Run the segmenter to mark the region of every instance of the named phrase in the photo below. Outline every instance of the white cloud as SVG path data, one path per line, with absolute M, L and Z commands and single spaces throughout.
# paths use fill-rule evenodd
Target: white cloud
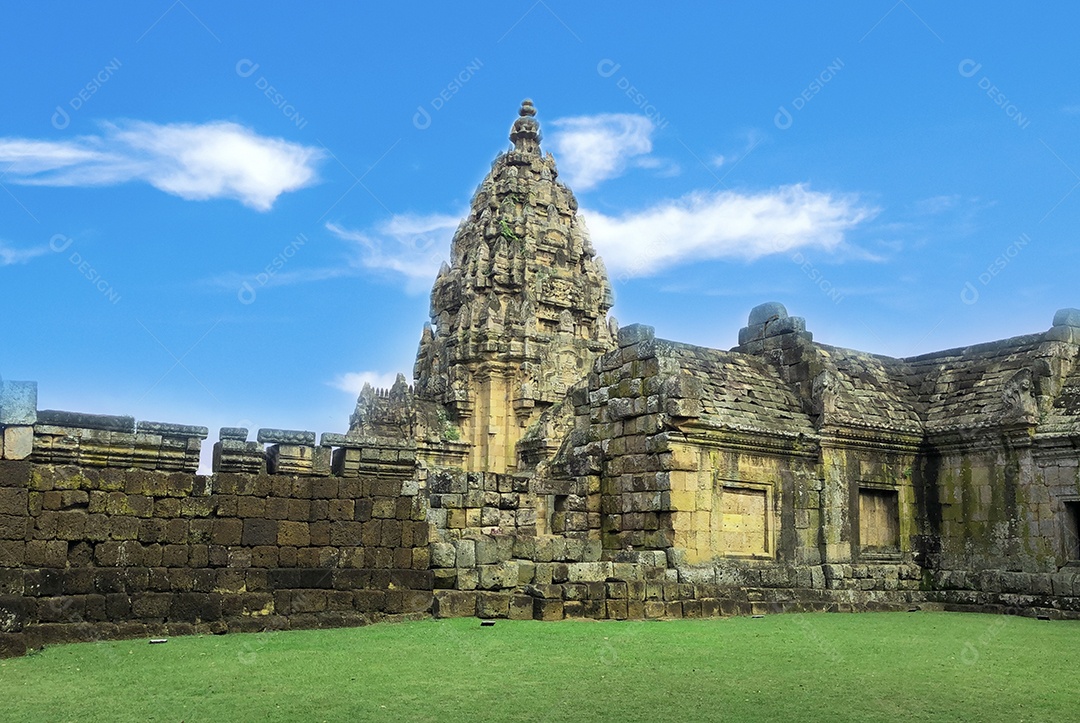
M 339 237 L 357 244 L 361 253 L 357 261 L 362 267 L 395 272 L 405 276 L 407 292 L 416 293 L 429 289 L 441 264 L 448 259 L 450 241 L 464 214 L 461 215 L 433 214 L 422 215 L 412 214 L 396 215 L 380 223 L 371 231 L 348 229 L 330 221 L 325 227 Z
M 6 178 L 17 184 L 48 186 L 83 186 L 110 185 L 141 179 L 164 192 L 189 200 L 232 198 L 260 211 L 269 210 L 279 195 L 310 185 L 316 180 L 315 166 L 324 154 L 319 149 L 261 135 L 236 123 L 219 121 L 202 124 L 158 124 L 143 122 L 104 125 L 103 134 L 59 142 L 0 137 L 0 164 L 7 164 Z
M 616 216 L 584 211 L 593 243 L 613 276 L 647 276 L 686 262 L 722 258 L 754 259 L 806 247 L 834 250 L 842 247 L 846 232 L 875 215 L 877 210 L 860 204 L 856 197 L 814 192 L 798 183 L 755 195 L 726 191 L 711 194 L 696 192 L 679 199 L 665 201 L 645 209 Z
M 656 162 L 642 158 L 652 151 L 651 137 L 654 127 L 652 121 L 644 116 L 629 114 L 601 114 L 592 116 L 573 117 L 549 121 L 548 125 L 557 129 L 549 139 L 567 183 L 572 188 L 581 192 L 590 189 L 604 181 L 621 175 L 630 163 L 647 166 Z
M 583 210 L 593 243 L 613 276 L 647 276 L 683 263 L 718 258 L 739 258 L 749 260 L 802 248 L 838 249 L 843 246 L 846 232 L 878 213 L 876 209 L 864 205 L 854 196 L 816 192 L 798 184 L 759 193 L 720 192 L 716 193 L 696 193 L 616 216 Z M 363 268 L 390 271 L 405 276 L 407 292 L 422 293 L 429 289 L 440 265 L 446 259 L 451 238 L 462 216 L 441 214 L 395 216 L 370 230 L 352 230 L 331 222 L 325 227 L 340 238 L 356 243 L 361 253 L 354 263 Z
M 333 387 L 358 396 L 365 384 L 369 384 L 375 388 L 390 388 L 395 382 L 397 373 L 386 373 L 374 371 L 362 371 L 358 372 L 350 372 L 339 375 L 330 383 Z
M 35 257 L 43 255 L 48 252 L 48 248 L 44 247 L 32 248 L 24 249 L 18 248 L 5 241 L 0 240 L 0 267 L 24 263 Z

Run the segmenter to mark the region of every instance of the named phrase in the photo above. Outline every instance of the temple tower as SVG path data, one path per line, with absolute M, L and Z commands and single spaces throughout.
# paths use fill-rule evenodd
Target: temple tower
M 585 376 L 596 356 L 615 347 L 606 312 L 611 307 L 611 290 L 603 265 L 593 250 L 572 191 L 559 181 L 554 157 L 540 152 L 541 135 L 532 102 L 525 99 L 509 136 L 514 148 L 498 156 L 472 199 L 470 211 L 453 236 L 450 265 L 443 265 L 433 286 L 430 305 L 431 325 L 425 325 L 414 370 L 416 399 L 438 403 L 470 446 L 466 468 L 472 471 L 508 472 L 516 469 L 515 447 L 525 430 L 548 408 L 565 398 L 569 387 Z

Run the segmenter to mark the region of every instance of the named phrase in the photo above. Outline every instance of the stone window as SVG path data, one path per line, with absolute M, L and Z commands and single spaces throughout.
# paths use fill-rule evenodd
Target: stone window
M 550 529 L 556 534 L 564 534 L 566 530 L 567 508 L 568 495 L 555 495 L 554 498 L 553 510 Z
M 770 529 L 768 517 L 768 492 L 765 488 L 736 487 L 724 485 L 721 489 L 719 503 L 721 518 L 720 542 L 725 554 L 736 556 L 764 556 L 770 554 Z
M 1067 559 L 1071 561 L 1080 561 L 1080 500 L 1064 501 L 1065 517 L 1065 550 Z
M 861 552 L 868 554 L 896 554 L 900 552 L 898 491 L 891 489 L 864 488 L 859 488 L 859 540 Z

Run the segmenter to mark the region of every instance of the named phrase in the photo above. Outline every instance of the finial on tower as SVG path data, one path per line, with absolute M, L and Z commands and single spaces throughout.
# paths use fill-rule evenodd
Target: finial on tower
M 539 145 L 541 138 L 538 122 L 535 120 L 536 110 L 530 99 L 526 99 L 522 102 L 519 112 L 519 117 L 513 125 L 510 137 L 516 151 L 539 155 Z

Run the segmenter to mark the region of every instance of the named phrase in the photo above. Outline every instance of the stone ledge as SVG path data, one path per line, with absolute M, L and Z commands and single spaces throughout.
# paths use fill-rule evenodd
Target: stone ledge
M 209 431 L 207 427 L 203 426 L 186 425 L 170 423 L 139 421 L 136 428 L 137 433 L 156 434 L 172 437 L 196 437 L 200 439 L 207 439 Z
M 315 446 L 316 436 L 315 432 L 309 431 L 289 430 L 269 428 L 260 428 L 257 434 L 257 442 L 262 443 L 283 444 Z
M 359 448 L 363 446 L 362 442 L 359 438 L 345 434 L 325 432 L 320 435 L 320 446 Z
M 54 426 L 89 429 L 129 433 L 134 433 L 136 428 L 134 416 L 126 416 L 91 414 L 56 410 L 40 410 L 37 414 L 37 423 Z

